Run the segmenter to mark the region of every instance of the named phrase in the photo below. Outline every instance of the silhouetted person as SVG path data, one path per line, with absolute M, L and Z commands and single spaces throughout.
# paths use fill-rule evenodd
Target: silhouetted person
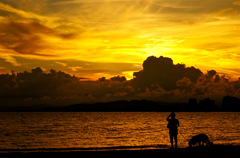
M 177 141 L 178 129 L 179 123 L 178 119 L 175 119 L 175 114 L 173 111 L 167 118 L 168 123 L 167 128 L 169 128 L 169 132 L 171 144 L 172 149 L 173 147 L 173 137 L 175 141 L 175 148 L 177 148 Z M 171 120 L 170 118 L 171 116 Z

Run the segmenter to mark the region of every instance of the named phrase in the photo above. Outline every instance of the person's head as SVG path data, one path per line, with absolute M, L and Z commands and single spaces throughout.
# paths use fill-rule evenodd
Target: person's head
M 175 113 L 173 111 L 171 114 L 171 118 L 175 119 L 173 118 L 175 118 Z

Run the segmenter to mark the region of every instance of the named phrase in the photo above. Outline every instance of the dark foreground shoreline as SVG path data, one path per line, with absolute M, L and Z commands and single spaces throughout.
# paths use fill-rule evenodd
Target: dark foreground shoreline
M 231 153 L 240 152 L 240 146 L 226 145 L 212 145 L 214 146 L 207 147 L 203 147 L 183 148 L 174 149 L 164 148 L 154 149 L 136 148 L 138 149 L 132 148 L 119 148 L 121 149 L 115 148 L 100 149 L 84 150 L 80 148 L 79 149 L 79 150 L 75 149 L 75 150 L 68 149 L 63 150 L 59 149 L 37 150 L 15 150 L 11 149 L 7 150 L 1 149 L 0 152 L 0 157 L 37 157 L 52 156 L 56 157 L 59 156 L 68 156 L 73 157 L 85 155 L 116 155 L 116 156 L 121 155 L 128 155 L 132 154 L 137 155 L 152 155 L 157 154 L 157 155 L 166 153 L 172 155 L 184 153 L 197 153 L 201 154 L 208 153 L 217 153 L 215 154 L 224 153 Z

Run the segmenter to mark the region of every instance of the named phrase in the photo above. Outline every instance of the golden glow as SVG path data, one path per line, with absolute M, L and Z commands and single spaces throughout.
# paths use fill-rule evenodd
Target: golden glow
M 101 76 L 124 75 L 130 80 L 133 72 L 141 69 L 141 67 L 129 68 L 122 69 L 118 68 L 108 67 L 109 70 L 100 70 L 96 67 L 91 67 L 91 70 L 97 70 L 92 73 L 86 73 L 85 69 L 78 65 L 67 65 L 63 60 L 75 60 L 99 63 L 132 63 L 132 65 L 140 64 L 150 55 L 171 57 L 177 63 L 184 63 L 188 66 L 194 66 L 204 71 L 214 69 L 220 73 L 224 73 L 229 76 L 238 77 L 240 73 L 240 66 L 239 62 L 240 58 L 240 0 L 213 0 L 209 1 L 167 0 L 126 0 L 122 1 L 110 0 L 91 0 L 87 1 L 83 0 L 61 0 L 57 1 L 45 0 L 38 1 L 32 0 L 7 1 L 3 0 L 0 4 L 0 23 L 3 24 L 0 28 L 0 38 L 5 39 L 0 41 L 0 58 L 6 62 L 0 65 L 0 72 L 5 72 L 15 68 L 24 70 L 27 66 L 39 66 L 32 63 L 22 63 L 16 60 L 16 56 L 28 59 L 51 60 L 56 60 L 62 66 L 66 67 L 71 73 L 75 73 L 89 78 L 96 79 Z M 42 67 L 48 70 L 52 67 Z M 10 69 L 9 63 L 13 66 Z M 112 73 L 108 73 L 110 69 Z

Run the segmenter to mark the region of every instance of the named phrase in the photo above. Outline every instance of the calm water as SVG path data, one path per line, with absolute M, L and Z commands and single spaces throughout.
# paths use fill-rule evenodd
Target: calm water
M 149 146 L 170 145 L 169 140 L 166 117 L 167 117 L 169 113 L 161 112 L 82 112 L 49 112 L 32 112 L 24 113 L 23 111 L 18 113 L 0 113 L 0 149 L 26 149 L 49 148 L 93 148 L 98 147 L 102 148 L 106 147 L 139 146 Z M 179 146 L 183 147 L 187 146 L 187 142 L 193 135 L 201 133 L 206 133 L 214 144 L 227 144 L 240 145 L 240 113 L 217 112 L 207 113 L 202 112 L 198 113 L 180 112 L 182 113 L 175 113 L 180 122 L 179 133 Z

